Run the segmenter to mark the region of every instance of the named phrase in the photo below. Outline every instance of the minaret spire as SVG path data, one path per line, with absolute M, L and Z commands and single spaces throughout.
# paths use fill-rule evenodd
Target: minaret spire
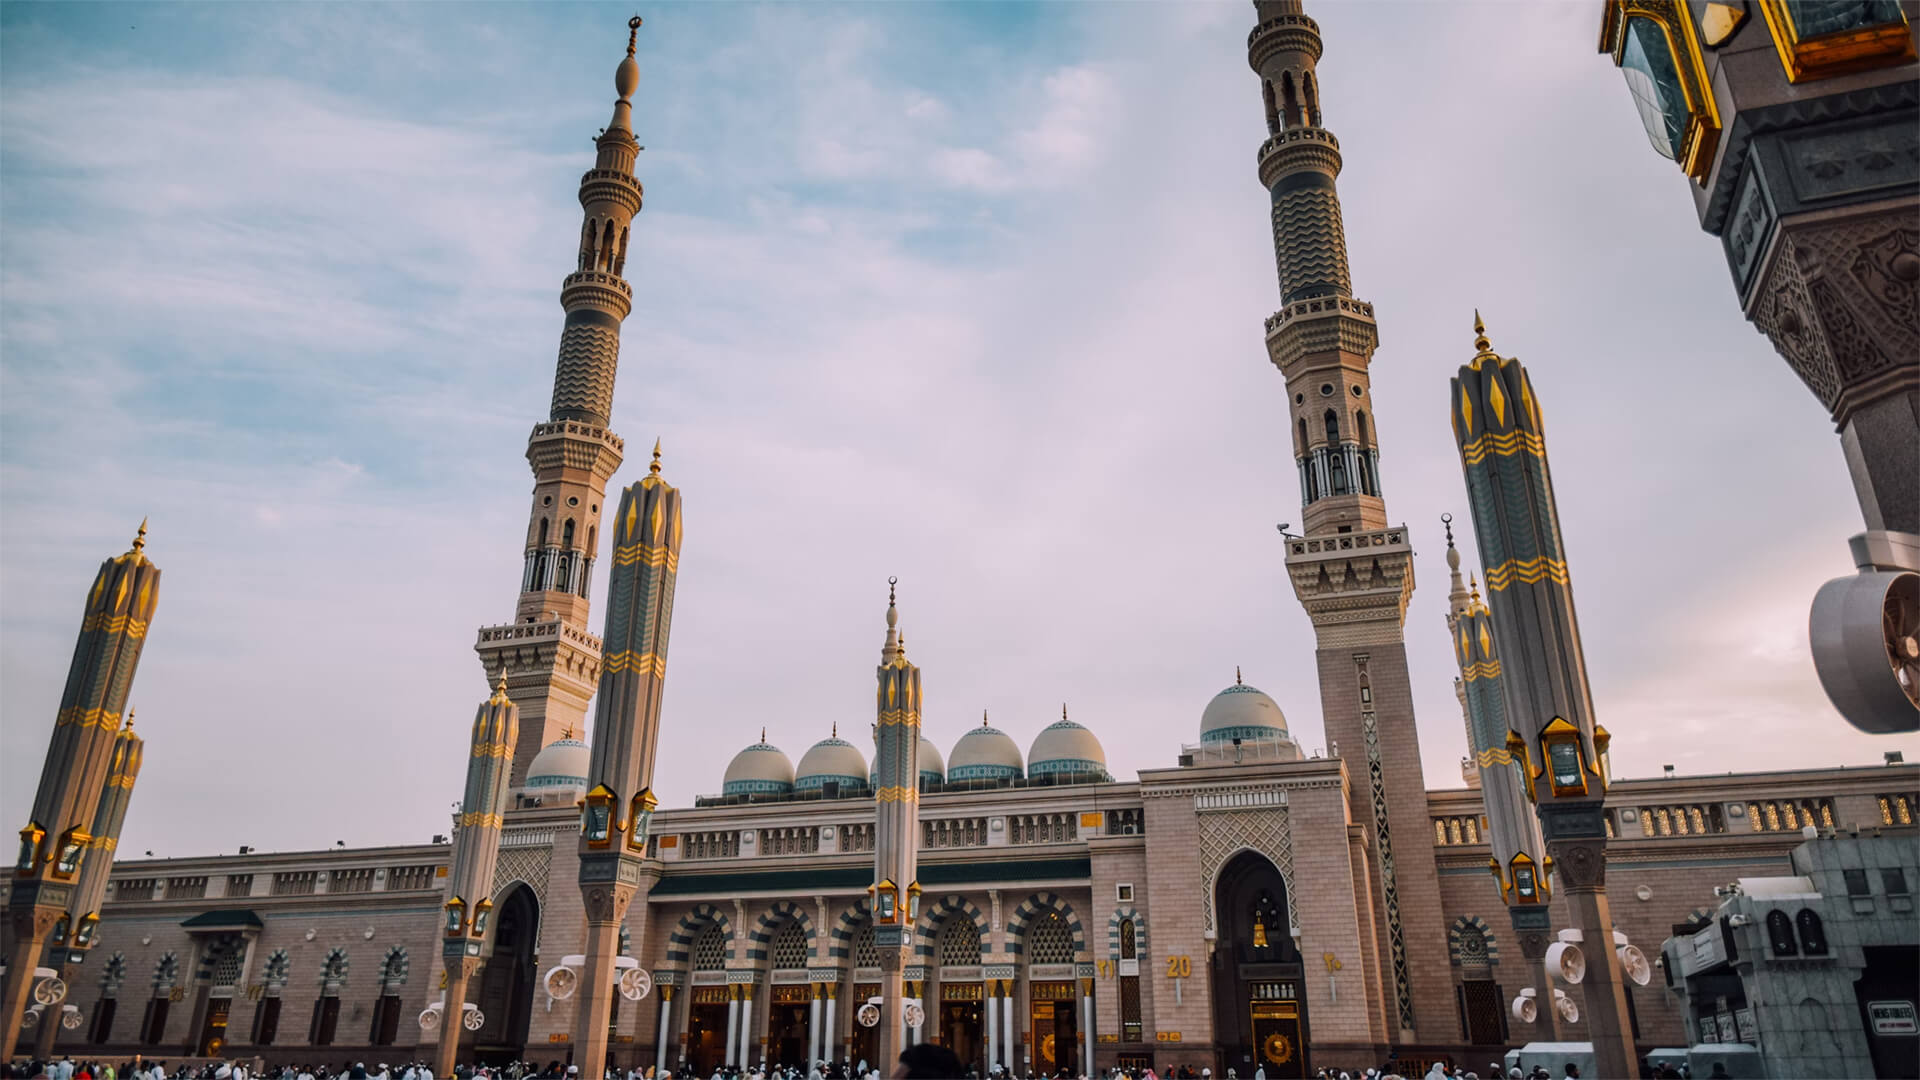
M 875 937 L 881 971 L 881 1020 L 879 1054 L 881 1061 L 897 1061 L 905 1043 L 903 975 L 920 887 L 917 880 L 919 749 L 922 705 L 920 672 L 898 646 L 895 578 L 889 578 L 886 643 L 877 673 L 876 708 L 874 883 L 872 887 Z
M 628 49 L 614 72 L 617 97 L 610 123 L 596 137 L 595 161 L 579 182 L 578 196 L 583 214 L 576 267 L 561 282 L 560 301 L 565 311 L 548 418 L 533 427 L 525 454 L 536 480 L 523 547 L 523 569 L 518 602 L 511 623 L 481 628 L 476 646 L 491 685 L 503 670 L 513 674 L 510 696 L 519 709 L 519 744 L 515 749 L 512 782 L 518 784 L 534 756 L 566 726 L 583 727 L 599 673 L 601 645 L 590 631 L 591 597 L 606 486 L 623 460 L 624 441 L 608 428 L 619 356 L 621 324 L 631 310 L 632 286 L 623 278 L 633 221 L 642 207 L 643 190 L 633 173 L 639 147 L 632 131 L 631 100 L 638 87 L 637 34 L 641 20 L 629 19 Z M 528 649 L 529 640 L 545 642 Z

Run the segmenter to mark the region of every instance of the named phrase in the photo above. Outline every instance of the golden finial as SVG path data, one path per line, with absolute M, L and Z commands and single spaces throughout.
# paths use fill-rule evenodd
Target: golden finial
M 504 666 L 497 682 L 494 693 L 490 699 L 489 704 L 498 705 L 508 703 L 507 687 L 508 675 Z
M 148 530 L 148 518 L 144 516 L 130 549 L 137 554 L 142 552 L 145 542 L 145 536 Z
M 1470 575 L 1470 588 L 1473 602 L 1478 604 L 1480 599 L 1477 584 L 1477 578 Z
M 760 744 L 765 745 L 767 741 L 767 730 L 764 725 L 760 734 Z
M 643 24 L 641 17 L 636 14 L 628 20 L 628 24 L 630 31 L 627 49 L 627 56 L 632 58 L 635 54 L 637 41 L 637 31 Z
M 1487 355 L 1491 353 L 1491 344 L 1486 335 L 1485 327 L 1479 312 L 1475 309 L 1474 327 L 1476 338 L 1474 343 L 1477 353 L 1481 355 Z
M 652 461 L 649 467 L 650 475 L 657 477 L 660 473 L 661 469 L 661 440 L 657 437 L 656 442 L 652 452 Z
M 1243 685 L 1242 675 L 1240 666 L 1236 664 L 1236 685 Z
M 129 707 L 124 723 L 124 730 L 131 731 L 134 723 L 135 709 Z
M 1446 538 L 1449 548 L 1454 547 L 1454 542 L 1453 535 L 1451 531 L 1451 522 L 1453 519 L 1451 513 L 1443 513 L 1441 517 L 1445 531 Z
M 989 727 L 988 714 L 988 710 L 983 708 L 982 721 L 981 728 L 985 729 Z
M 1063 701 L 1061 713 L 1061 718 L 1063 723 L 1068 721 L 1067 705 Z

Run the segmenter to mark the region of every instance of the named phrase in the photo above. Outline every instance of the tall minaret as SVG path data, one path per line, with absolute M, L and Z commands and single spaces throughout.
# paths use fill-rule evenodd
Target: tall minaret
M 1292 438 L 1302 495 L 1303 537 L 1288 537 L 1286 562 L 1296 594 L 1314 623 L 1325 735 L 1350 762 L 1352 815 L 1368 829 L 1379 953 L 1389 961 L 1380 983 L 1391 988 L 1386 1024 L 1393 1042 L 1442 1042 L 1456 1037 L 1445 972 L 1444 928 L 1403 638 L 1405 609 L 1415 582 L 1407 528 L 1389 525 L 1383 501 L 1369 371 L 1377 336 L 1372 305 L 1353 298 L 1335 178 L 1342 162 L 1338 141 L 1324 126 L 1316 64 L 1323 51 L 1318 27 L 1296 0 L 1256 0 L 1258 24 L 1248 39 L 1249 62 L 1260 78 L 1269 136 L 1258 152 L 1259 180 L 1268 191 L 1282 307 L 1266 321 L 1266 343 L 1271 360 L 1286 377 Z
M 877 674 L 875 867 L 872 904 L 881 971 L 880 1068 L 891 1069 L 907 1045 L 903 975 L 920 889 L 917 879 L 919 751 L 922 701 L 920 670 L 907 659 L 900 633 L 894 591 L 896 580 L 890 578 L 887 629 Z
M 1450 406 L 1488 588 L 1509 735 L 1506 746 L 1521 769 L 1525 795 L 1534 803 L 1548 855 L 1542 868 L 1566 895 L 1588 964 L 1583 988 L 1599 1076 L 1633 1076 L 1637 1071 L 1625 997 L 1622 965 L 1613 944 L 1613 928 L 1605 885 L 1605 819 L 1607 732 L 1595 722 L 1537 400 L 1522 364 L 1495 354 L 1476 313 L 1476 354 L 1451 381 Z
M 453 846 L 442 951 L 446 990 L 434 1067 L 441 1076 L 452 1076 L 464 1028 L 464 1009 L 469 981 L 494 943 L 488 932 L 492 906 L 493 880 L 508 793 L 510 768 L 518 731 L 517 709 L 507 695 L 507 679 L 503 674 L 491 698 L 479 706 L 470 734 L 467 777 Z
M 84 962 L 94 945 L 113 858 L 143 758 L 144 742 L 133 731 L 134 713 L 130 708 L 115 740 L 91 825 L 90 857 L 83 862 L 65 917 L 56 925 L 46 960 L 68 987 L 74 986 L 77 967 Z M 60 1005 L 46 1011 L 36 1032 L 34 1057 L 50 1061 L 61 1027 L 59 1012 L 68 1006 Z
M 624 441 L 607 429 L 619 352 L 619 327 L 631 308 L 632 289 L 623 276 L 632 219 L 641 209 L 643 191 L 633 172 L 639 146 L 631 129 L 631 99 L 640 74 L 634 56 L 639 18 L 631 18 L 627 55 L 616 70 L 618 97 L 609 126 L 598 135 L 595 166 L 583 175 L 578 192 L 584 215 L 576 270 L 563 279 L 560 300 L 566 315 L 559 349 L 549 421 L 534 426 L 525 453 L 534 475 L 519 600 L 513 623 L 481 628 L 476 646 L 491 685 L 505 671 L 510 695 L 520 712 L 520 739 L 512 762 L 512 782 L 519 783 L 535 754 L 567 728 L 581 729 L 599 675 L 601 644 L 589 631 L 590 593 L 604 488 L 621 462 Z
M 632 939 L 645 940 L 646 894 L 659 871 L 647 872 L 648 827 L 656 802 L 651 785 L 657 751 L 672 612 L 682 538 L 681 493 L 662 479 L 658 443 L 647 476 L 624 490 L 613 523 L 613 561 L 604 631 L 606 650 L 591 736 L 588 791 L 583 804 L 578 877 L 586 919 L 582 983 L 577 1006 L 574 1045 L 582 1050 L 578 1063 L 584 1076 L 601 1077 L 606 1057 L 610 1011 L 621 925 L 635 899 Z
M 143 521 L 129 551 L 102 564 L 88 596 L 83 620 L 29 821 L 20 833 L 21 843 L 8 900 L 13 936 L 4 988 L 0 996 L 0 1061 L 11 1061 L 37 966 L 49 939 L 62 919 L 68 919 L 86 864 L 111 859 L 110 849 L 94 848 L 92 832 L 119 738 L 122 716 L 158 598 L 160 570 L 143 555 L 147 523 Z M 58 1022 L 57 1014 L 42 1022 Z
M 1485 810 L 1489 845 L 1493 853 L 1488 868 L 1497 882 L 1521 952 L 1537 976 L 1552 938 L 1548 906 L 1551 894 L 1538 820 L 1527 798 L 1524 778 L 1508 744 L 1509 728 L 1501 683 L 1502 673 L 1491 613 L 1476 589 L 1463 585 L 1449 524 L 1447 557 L 1453 586 L 1447 621 L 1461 675 L 1459 679 L 1468 718 L 1469 749 L 1476 767 Z M 1538 1040 L 1553 1041 L 1558 1035 L 1557 1009 L 1541 1007 L 1535 1021 Z M 1538 989 L 1544 993 L 1552 983 L 1544 980 Z

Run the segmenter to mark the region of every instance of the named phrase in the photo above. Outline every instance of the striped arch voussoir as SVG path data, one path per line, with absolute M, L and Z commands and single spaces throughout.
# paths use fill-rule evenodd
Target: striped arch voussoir
M 1486 922 L 1478 915 L 1458 917 L 1448 930 L 1448 948 L 1450 961 L 1455 967 L 1463 964 L 1463 951 L 1469 948 L 1471 938 L 1477 935 L 1484 943 L 1487 964 L 1497 964 L 1499 959 L 1496 936 Z
M 1084 928 L 1070 905 L 1060 896 L 1050 891 L 1041 891 L 1031 895 L 1016 909 L 1006 927 L 1008 951 L 1015 956 L 1024 953 L 1025 933 L 1032 919 L 1043 910 L 1052 910 L 1067 923 L 1076 955 L 1084 955 L 1087 950 Z
M 670 932 L 667 959 L 668 964 L 685 965 L 689 963 L 691 945 L 700 932 L 711 924 L 718 925 L 724 938 L 728 941 L 728 954 L 732 954 L 730 921 L 724 911 L 711 903 L 701 903 L 680 919 L 675 928 Z
M 802 906 L 793 900 L 777 902 L 758 916 L 756 923 L 748 932 L 747 959 L 756 962 L 766 960 L 768 953 L 769 943 L 775 931 L 789 921 L 799 923 L 807 938 L 809 955 L 816 955 L 817 943 L 816 929 Z
M 842 911 L 829 931 L 828 954 L 829 959 L 845 960 L 851 956 L 853 934 L 861 924 L 870 920 L 870 900 L 863 897 Z
M 987 920 L 978 907 L 959 894 L 948 894 L 932 905 L 925 907 L 914 929 L 914 956 L 931 958 L 934 954 L 937 936 L 947 919 L 957 912 L 965 914 L 973 922 L 974 926 L 984 932 L 987 927 Z
M 1138 913 L 1131 905 L 1116 909 L 1110 919 L 1107 938 L 1110 958 L 1116 961 L 1121 958 L 1121 923 L 1130 919 L 1134 922 L 1136 958 L 1148 956 L 1148 930 L 1146 917 Z

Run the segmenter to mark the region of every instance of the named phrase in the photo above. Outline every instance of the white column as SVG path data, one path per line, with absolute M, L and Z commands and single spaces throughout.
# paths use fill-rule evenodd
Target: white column
M 987 992 L 985 997 L 987 1056 L 987 1066 L 989 1070 L 999 1062 L 998 1027 L 998 980 L 990 980 L 987 984 Z
M 926 981 L 922 980 L 918 985 L 916 995 L 912 1000 L 917 1004 L 921 1005 L 923 1013 L 923 1023 L 911 1026 L 911 1032 L 912 1036 L 911 1043 L 920 1043 L 923 1039 L 923 1030 L 925 1006 L 924 997 Z
M 1019 1068 L 1014 1058 L 1020 1051 L 1020 1032 L 1014 1028 L 1014 980 L 1006 980 L 1006 997 L 1000 998 L 1000 1045 L 1006 1046 L 1006 1068 Z
M 666 1070 L 667 1047 L 672 1034 L 671 1022 L 671 988 L 662 986 L 656 1052 L 656 1073 L 662 1073 Z
M 822 1056 L 820 1051 L 821 1037 L 821 1022 L 822 1006 L 818 985 L 809 988 L 813 995 L 810 1000 L 809 1019 L 809 1059 L 807 1063 L 809 1070 Z
M 752 1022 L 752 985 L 743 986 L 743 996 L 741 1004 L 741 1027 L 738 1062 L 743 1072 L 750 1070 L 751 1051 L 756 1042 Z
M 1084 1047 L 1084 1054 L 1081 1072 L 1086 1075 L 1093 1076 L 1093 1055 L 1095 1042 L 1093 997 L 1084 991 L 1086 984 L 1083 980 L 1083 993 L 1080 999 L 1082 1040 Z
M 725 1056 L 731 1058 L 738 1045 L 738 1037 L 740 1014 L 740 1001 L 737 995 L 737 990 L 729 989 L 728 1025 Z M 722 1064 L 738 1064 L 730 1061 Z
M 841 1050 L 836 1025 L 836 1013 L 837 993 L 826 998 L 825 1015 L 825 1024 L 823 1034 L 825 1052 L 821 1056 L 830 1061 L 837 1059 Z

